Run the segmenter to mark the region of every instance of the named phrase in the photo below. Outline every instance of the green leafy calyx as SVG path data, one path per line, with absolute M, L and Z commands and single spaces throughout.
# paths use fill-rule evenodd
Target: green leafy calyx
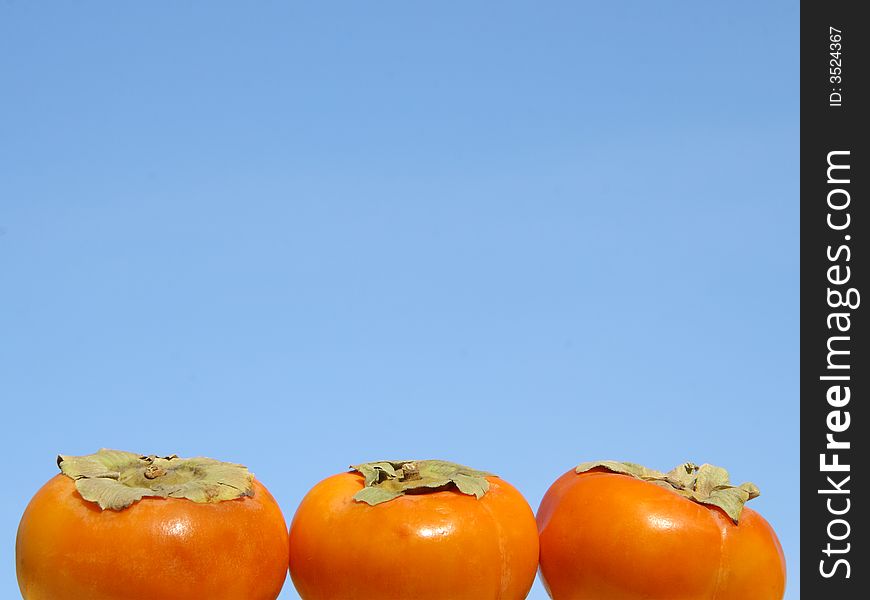
M 115 450 L 102 449 L 96 453 L 84 456 L 58 456 L 57 462 L 62 473 L 73 480 L 80 495 L 86 500 L 98 504 L 102 510 L 123 510 L 144 497 L 183 498 L 199 503 L 214 503 L 253 495 L 253 476 L 244 466 L 201 457 L 193 458 L 147 456 Z
M 365 487 L 353 496 L 354 500 L 372 505 L 383 503 L 403 495 L 429 493 L 445 489 L 454 489 L 466 495 L 472 495 L 479 499 L 485 495 L 490 488 L 486 477 L 493 474 L 450 462 L 434 460 L 421 460 L 419 461 L 383 461 L 352 465 L 352 469 L 362 474 L 365 479 Z
M 735 486 L 731 484 L 727 470 L 723 468 L 708 464 L 698 466 L 692 463 L 685 463 L 666 473 L 648 468 L 634 463 L 614 461 L 583 462 L 574 469 L 578 473 L 583 473 L 595 468 L 602 468 L 611 472 L 623 474 L 664 487 L 686 498 L 701 504 L 719 507 L 737 524 L 746 502 L 760 495 L 759 489 L 753 483 L 745 483 Z

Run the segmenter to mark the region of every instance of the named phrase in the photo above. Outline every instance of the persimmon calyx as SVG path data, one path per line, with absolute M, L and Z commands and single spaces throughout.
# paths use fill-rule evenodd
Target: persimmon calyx
M 349 467 L 365 477 L 365 487 L 354 495 L 353 499 L 373 506 L 393 499 L 406 494 L 416 494 L 429 493 L 445 489 L 455 489 L 464 494 L 474 496 L 479 499 L 486 494 L 490 486 L 486 477 L 494 475 L 451 462 L 435 460 L 421 460 L 417 461 L 383 461 L 359 464 Z
M 666 473 L 645 467 L 634 463 L 605 460 L 582 463 L 575 468 L 576 473 L 583 473 L 594 468 L 602 468 L 615 473 L 623 474 L 661 486 L 695 502 L 721 508 L 737 525 L 746 502 L 760 495 L 758 487 L 748 482 L 735 486 L 731 484 L 728 472 L 723 468 L 709 464 L 697 465 L 687 462 Z
M 101 449 L 97 453 L 83 456 L 71 456 L 59 455 L 57 460 L 59 468 L 64 475 L 74 480 L 78 492 L 85 500 L 98 504 L 102 510 L 123 510 L 144 497 L 183 498 L 198 503 L 214 503 L 253 495 L 253 476 L 245 466 L 202 457 L 180 458 L 175 455 L 163 457 L 142 455 L 115 450 Z

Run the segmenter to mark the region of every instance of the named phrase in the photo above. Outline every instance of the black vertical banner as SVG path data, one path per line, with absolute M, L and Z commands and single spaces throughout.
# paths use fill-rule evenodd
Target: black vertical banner
M 865 301 L 870 303 L 870 290 L 866 285 L 870 263 L 867 252 L 870 163 L 867 148 L 867 128 L 861 124 L 870 118 L 870 97 L 868 93 L 870 24 L 857 15 L 863 3 L 814 0 L 801 5 L 801 371 L 801 592 L 805 598 L 835 598 L 839 600 L 867 597 L 868 566 L 860 560 L 868 555 L 867 498 L 857 490 L 868 488 L 866 460 L 859 460 L 859 454 L 868 455 L 868 413 L 864 406 L 870 396 L 870 363 L 867 359 L 868 332 Z

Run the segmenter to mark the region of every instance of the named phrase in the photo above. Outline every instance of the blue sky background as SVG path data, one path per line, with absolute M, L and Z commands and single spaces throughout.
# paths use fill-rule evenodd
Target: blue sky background
M 735 479 L 756 481 L 764 494 L 752 503 L 780 532 L 790 571 L 788 598 L 798 598 L 798 3 L 517 2 L 60 2 L 49 5 L 7 0 L 0 5 L 0 385 L 2 453 L 16 461 L 4 476 L 12 492 L 0 495 L 0 597 L 15 596 L 14 538 L 18 520 L 31 494 L 55 472 L 55 453 L 82 454 L 107 446 L 147 453 L 201 454 L 247 463 L 281 501 L 287 520 L 310 485 L 351 463 L 384 458 L 441 457 L 497 472 L 522 490 L 535 508 L 552 479 L 580 461 L 607 458 L 631 460 L 664 469 L 686 460 L 727 465 Z M 296 598 L 289 581 L 282 598 Z M 530 598 L 546 597 L 538 584 Z

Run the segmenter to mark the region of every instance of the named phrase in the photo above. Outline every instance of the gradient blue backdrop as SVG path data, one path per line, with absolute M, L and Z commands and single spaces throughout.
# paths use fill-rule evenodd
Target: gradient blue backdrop
M 391 457 L 444 457 L 495 471 L 522 489 L 535 507 L 552 479 L 581 460 L 618 457 L 665 469 L 687 459 L 729 466 L 735 479 L 756 481 L 764 494 L 753 502 L 782 536 L 790 572 L 788 598 L 798 598 L 798 2 L 738 2 L 700 7 L 694 2 L 268 2 L 5 2 L 0 6 L 0 387 L 5 493 L 0 496 L 0 597 L 16 596 L 13 536 L 28 497 L 55 471 L 54 453 L 88 453 L 104 445 L 144 452 L 210 455 L 247 463 L 278 497 L 288 517 L 310 485 L 353 462 Z M 283 598 L 296 598 L 289 580 Z M 538 583 L 531 598 L 546 596 Z

